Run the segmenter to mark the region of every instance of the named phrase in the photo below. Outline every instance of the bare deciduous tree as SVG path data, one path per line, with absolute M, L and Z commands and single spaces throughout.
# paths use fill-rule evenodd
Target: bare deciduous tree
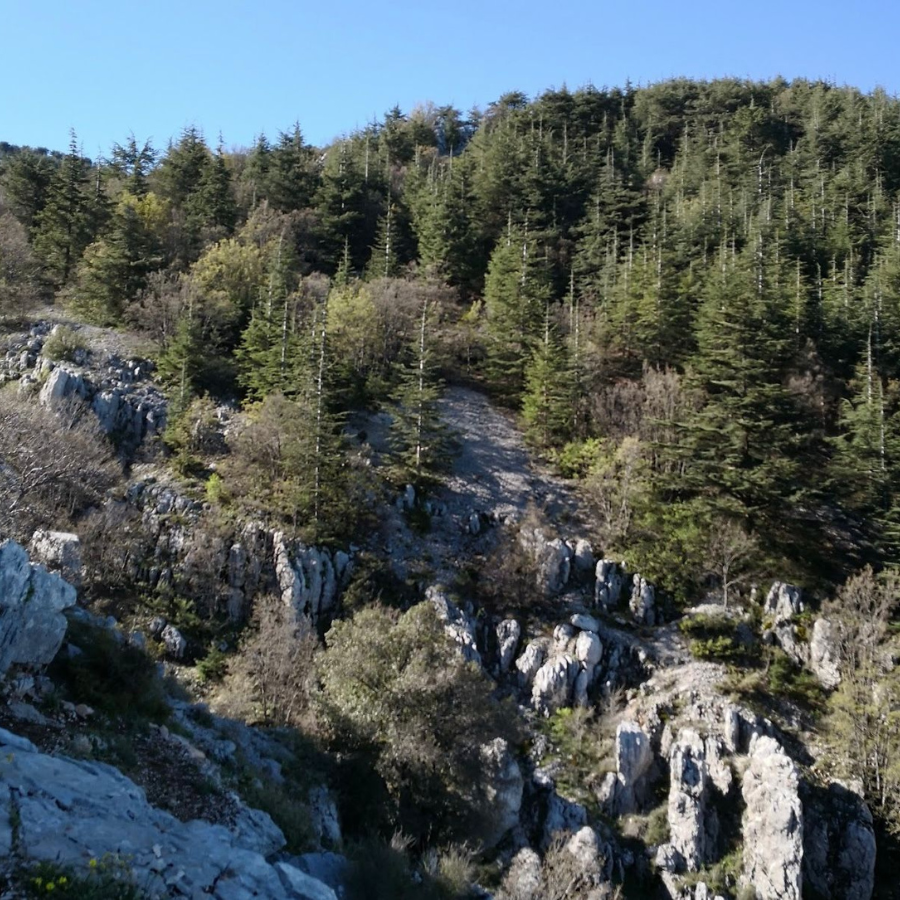
M 270 595 L 258 599 L 253 613 L 251 629 L 230 669 L 229 681 L 239 695 L 242 688 L 248 689 L 263 721 L 274 725 L 297 725 L 309 708 L 309 700 L 314 678 L 313 659 L 318 647 L 318 640 L 308 619 L 299 616 L 279 598 Z
M 51 410 L 42 406 L 33 398 L 21 398 L 11 391 L 0 391 L 0 531 L 21 540 L 28 539 L 35 528 L 44 526 L 65 527 L 92 506 L 100 502 L 105 494 L 122 476 L 111 446 L 87 406 L 76 398 Z
M 748 575 L 746 566 L 757 549 L 756 542 L 751 534 L 734 521 L 716 521 L 711 524 L 708 547 L 710 573 L 715 575 L 721 586 L 724 608 L 728 607 L 730 589 L 744 581 Z

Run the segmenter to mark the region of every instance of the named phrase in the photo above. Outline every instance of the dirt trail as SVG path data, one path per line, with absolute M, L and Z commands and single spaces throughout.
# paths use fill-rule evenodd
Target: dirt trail
M 465 388 L 455 387 L 447 391 L 441 402 L 441 410 L 444 420 L 460 437 L 461 451 L 455 460 L 441 498 L 453 511 L 463 513 L 467 510 L 491 513 L 499 520 L 520 515 L 531 501 L 554 521 L 579 518 L 579 506 L 569 484 L 551 473 L 534 460 L 524 443 L 523 437 L 512 416 L 499 410 L 483 395 Z

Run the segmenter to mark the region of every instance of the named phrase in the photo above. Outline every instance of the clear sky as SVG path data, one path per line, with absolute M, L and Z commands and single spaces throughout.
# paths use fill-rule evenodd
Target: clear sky
M 104 152 L 131 132 L 161 148 L 186 125 L 198 125 L 213 143 L 221 132 L 227 147 L 248 146 L 262 130 L 272 138 L 298 120 L 308 141 L 319 145 L 361 126 L 397 104 L 406 112 L 420 102 L 451 103 L 463 110 L 486 105 L 508 90 L 522 90 L 531 97 L 552 86 L 645 84 L 680 75 L 705 79 L 725 75 L 767 79 L 774 76 L 820 78 L 869 90 L 880 85 L 892 94 L 900 93 L 900 2 L 889 0 L 757 0 L 751 3 L 703 0 L 442 0 L 369 0 L 156 0 L 144 4 L 95 0 L 0 0 L 0 63 L 4 75 L 0 98 L 0 140 L 64 150 L 74 127 L 87 155 Z

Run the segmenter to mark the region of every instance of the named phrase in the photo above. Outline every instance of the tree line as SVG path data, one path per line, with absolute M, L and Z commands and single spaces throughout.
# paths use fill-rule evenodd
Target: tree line
M 398 435 L 407 476 L 424 477 L 428 411 L 441 374 L 475 380 L 522 413 L 531 441 L 581 482 L 598 515 L 604 552 L 625 554 L 675 595 L 695 594 L 710 577 L 710 557 L 744 556 L 809 579 L 837 580 L 863 562 L 894 563 L 897 557 L 900 313 L 900 104 L 888 95 L 811 81 L 674 80 L 643 88 L 552 90 L 532 99 L 516 91 L 469 115 L 448 106 L 399 110 L 320 149 L 307 144 L 298 125 L 241 151 L 209 145 L 197 128 L 188 128 L 162 152 L 132 136 L 99 161 L 83 157 L 74 134 L 66 155 L 5 146 L 0 157 L 0 301 L 7 312 L 41 296 L 53 296 L 86 321 L 137 328 L 159 345 L 159 370 L 181 411 L 202 395 L 239 398 L 261 422 L 303 421 L 293 457 L 259 470 L 295 473 L 290 491 L 280 478 L 279 508 L 293 518 L 315 516 L 328 476 L 322 461 L 338 459 L 339 413 L 355 405 L 386 403 L 412 411 Z

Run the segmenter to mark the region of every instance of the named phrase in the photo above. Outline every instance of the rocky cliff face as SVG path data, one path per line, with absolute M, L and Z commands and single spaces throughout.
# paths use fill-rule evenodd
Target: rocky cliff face
M 75 604 L 76 590 L 57 575 L 49 573 L 41 566 L 32 564 L 25 549 L 12 541 L 0 542 L 0 676 L 14 664 L 31 669 L 49 665 L 61 646 L 67 626 L 63 611 Z
M 0 381 L 17 381 L 20 391 L 36 391 L 42 404 L 52 407 L 74 398 L 84 401 L 91 407 L 103 431 L 111 436 L 124 454 L 132 455 L 143 442 L 161 433 L 166 426 L 167 404 L 163 394 L 151 380 L 153 365 L 142 359 L 123 359 L 114 352 L 79 349 L 74 353 L 71 361 L 55 362 L 42 354 L 45 343 L 57 326 L 46 323 L 37 323 L 28 334 L 10 342 L 4 359 L 0 360 Z

